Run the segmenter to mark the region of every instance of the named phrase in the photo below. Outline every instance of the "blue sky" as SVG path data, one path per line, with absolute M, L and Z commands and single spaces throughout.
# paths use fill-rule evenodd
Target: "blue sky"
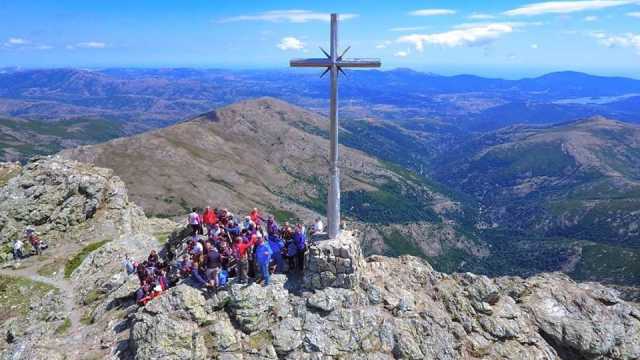
M 317 46 L 328 46 L 328 12 L 343 13 L 340 29 L 341 44 L 352 46 L 351 57 L 381 57 L 385 69 L 401 67 L 446 74 L 468 73 L 509 78 L 538 75 L 549 71 L 574 70 L 607 75 L 622 75 L 640 78 L 640 0 L 602 0 L 539 2 L 523 1 L 378 1 L 366 0 L 334 1 L 160 1 L 43 1 L 0 0 L 0 66 L 43 67 L 110 67 L 114 66 L 165 67 L 185 66 L 239 68 L 285 68 L 289 58 L 320 55 Z

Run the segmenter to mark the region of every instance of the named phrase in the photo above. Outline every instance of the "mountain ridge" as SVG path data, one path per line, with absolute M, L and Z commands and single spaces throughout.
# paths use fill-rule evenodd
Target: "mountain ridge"
M 273 98 L 264 97 L 239 102 L 187 120 L 173 126 L 100 144 L 62 151 L 64 157 L 111 168 L 128 184 L 131 199 L 143 207 L 148 214 L 171 216 L 186 214 L 191 206 L 202 207 L 213 204 L 223 204 L 234 211 L 243 212 L 257 206 L 270 213 L 295 214 L 308 222 L 325 212 L 328 177 L 328 121 L 322 116 Z M 367 229 L 368 249 L 378 253 L 393 252 L 394 244 L 410 249 L 415 254 L 443 255 L 450 246 L 480 256 L 486 252 L 482 243 L 457 228 L 463 225 L 456 220 L 465 212 L 456 201 L 441 193 L 415 175 L 409 176 L 396 167 L 343 144 L 341 148 L 340 164 L 342 171 L 342 204 L 344 217 Z M 420 239 L 406 232 L 398 238 L 398 226 L 405 223 L 414 223 L 413 233 L 433 234 L 432 240 Z M 350 130 L 342 129 L 343 135 Z

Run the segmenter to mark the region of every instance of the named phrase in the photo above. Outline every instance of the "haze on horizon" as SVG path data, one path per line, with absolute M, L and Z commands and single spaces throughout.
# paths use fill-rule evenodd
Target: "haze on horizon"
M 384 70 L 402 67 L 448 75 L 465 73 L 496 77 L 515 78 L 540 75 L 548 72 L 571 70 L 600 75 L 614 75 L 640 78 L 640 0 L 591 0 L 543 2 L 519 1 L 496 1 L 489 3 L 454 1 L 407 1 L 400 3 L 373 3 L 363 0 L 346 2 L 330 1 L 322 3 L 280 0 L 267 2 L 254 1 L 230 2 L 192 1 L 178 3 L 167 1 L 116 1 L 101 3 L 64 0 L 63 1 L 7 2 L 0 3 L 0 67 L 46 68 L 51 67 L 185 67 L 245 69 L 250 68 L 286 68 L 289 58 L 319 56 L 318 46 L 327 47 L 329 12 L 341 13 L 341 47 L 353 46 L 353 56 L 383 58 Z

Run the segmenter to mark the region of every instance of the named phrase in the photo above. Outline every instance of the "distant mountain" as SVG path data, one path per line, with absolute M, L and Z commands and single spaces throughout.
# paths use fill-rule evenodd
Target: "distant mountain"
M 544 253 L 545 244 L 551 246 L 551 252 L 564 258 L 565 270 L 589 279 L 597 277 L 624 282 L 640 283 L 640 271 L 634 264 L 640 252 L 640 127 L 599 117 L 544 127 L 517 126 L 478 136 L 452 150 L 434 166 L 436 178 L 458 190 L 476 198 L 480 205 L 480 216 L 484 221 L 485 239 L 503 239 L 494 244 L 499 247 L 509 241 L 507 250 L 513 253 L 517 250 L 516 240 L 525 239 L 523 251 Z M 532 240 L 539 242 L 535 251 L 530 248 Z M 615 248 L 620 257 L 607 256 Z M 565 239 L 587 241 L 579 244 Z M 555 239 L 559 241 L 543 242 Z
M 124 135 L 124 124 L 102 119 L 78 119 L 55 122 L 46 122 L 13 118 L 0 118 L 0 161 L 23 161 L 34 155 L 44 155 L 56 153 L 63 149 L 88 144 L 103 142 Z
M 321 116 L 272 98 L 262 98 L 237 103 L 196 117 L 173 126 L 97 145 L 85 146 L 65 151 L 63 156 L 110 168 L 126 182 L 132 199 L 144 208 L 149 215 L 172 216 L 188 213 L 190 206 L 220 205 L 244 214 L 255 205 L 283 220 L 301 218 L 307 222 L 324 213 L 328 180 L 328 141 L 325 136 L 329 123 Z M 362 152 L 343 146 L 341 156 L 342 182 L 343 190 L 341 198 L 344 215 L 362 229 L 369 251 L 392 254 L 411 253 L 432 258 L 435 263 L 454 267 L 459 264 L 448 261 L 449 250 L 469 256 L 486 254 L 485 248 L 470 234 L 463 234 L 463 224 L 456 220 L 463 216 L 464 206 L 437 191 L 422 179 L 396 165 L 379 160 Z
M 217 107 L 260 96 L 276 96 L 294 104 L 318 111 L 326 111 L 327 79 L 320 79 L 317 72 L 285 70 L 237 70 L 179 68 L 175 69 L 108 69 L 95 71 L 72 69 L 17 70 L 0 73 L 0 115 L 47 120 L 67 119 L 82 116 L 89 116 L 125 120 L 130 133 L 166 126 Z M 640 109 L 616 103 L 634 96 L 640 96 L 640 80 L 616 77 L 603 77 L 574 72 L 553 73 L 535 78 L 516 80 L 492 79 L 469 75 L 443 76 L 404 69 L 386 71 L 351 71 L 341 86 L 342 111 L 345 118 L 372 118 L 397 121 L 420 121 L 428 119 L 450 124 L 466 130 L 485 131 L 520 123 L 528 124 L 542 119 L 551 124 L 597 115 L 601 115 L 631 122 L 640 122 Z

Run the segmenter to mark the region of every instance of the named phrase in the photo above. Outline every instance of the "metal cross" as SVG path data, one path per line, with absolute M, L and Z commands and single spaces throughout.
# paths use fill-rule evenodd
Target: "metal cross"
M 326 58 L 294 59 L 290 61 L 290 67 L 327 67 L 321 77 L 330 72 L 331 83 L 330 92 L 330 180 L 328 196 L 327 215 L 327 223 L 328 234 L 331 239 L 335 239 L 339 235 L 340 229 L 340 189 L 338 159 L 338 128 L 337 89 L 337 84 L 338 72 L 345 74 L 342 68 L 350 67 L 357 68 L 376 68 L 381 66 L 380 60 L 376 59 L 344 59 L 343 57 L 350 48 L 349 46 L 343 51 L 341 55 L 338 55 L 338 14 L 331 14 L 330 53 L 321 48 Z

